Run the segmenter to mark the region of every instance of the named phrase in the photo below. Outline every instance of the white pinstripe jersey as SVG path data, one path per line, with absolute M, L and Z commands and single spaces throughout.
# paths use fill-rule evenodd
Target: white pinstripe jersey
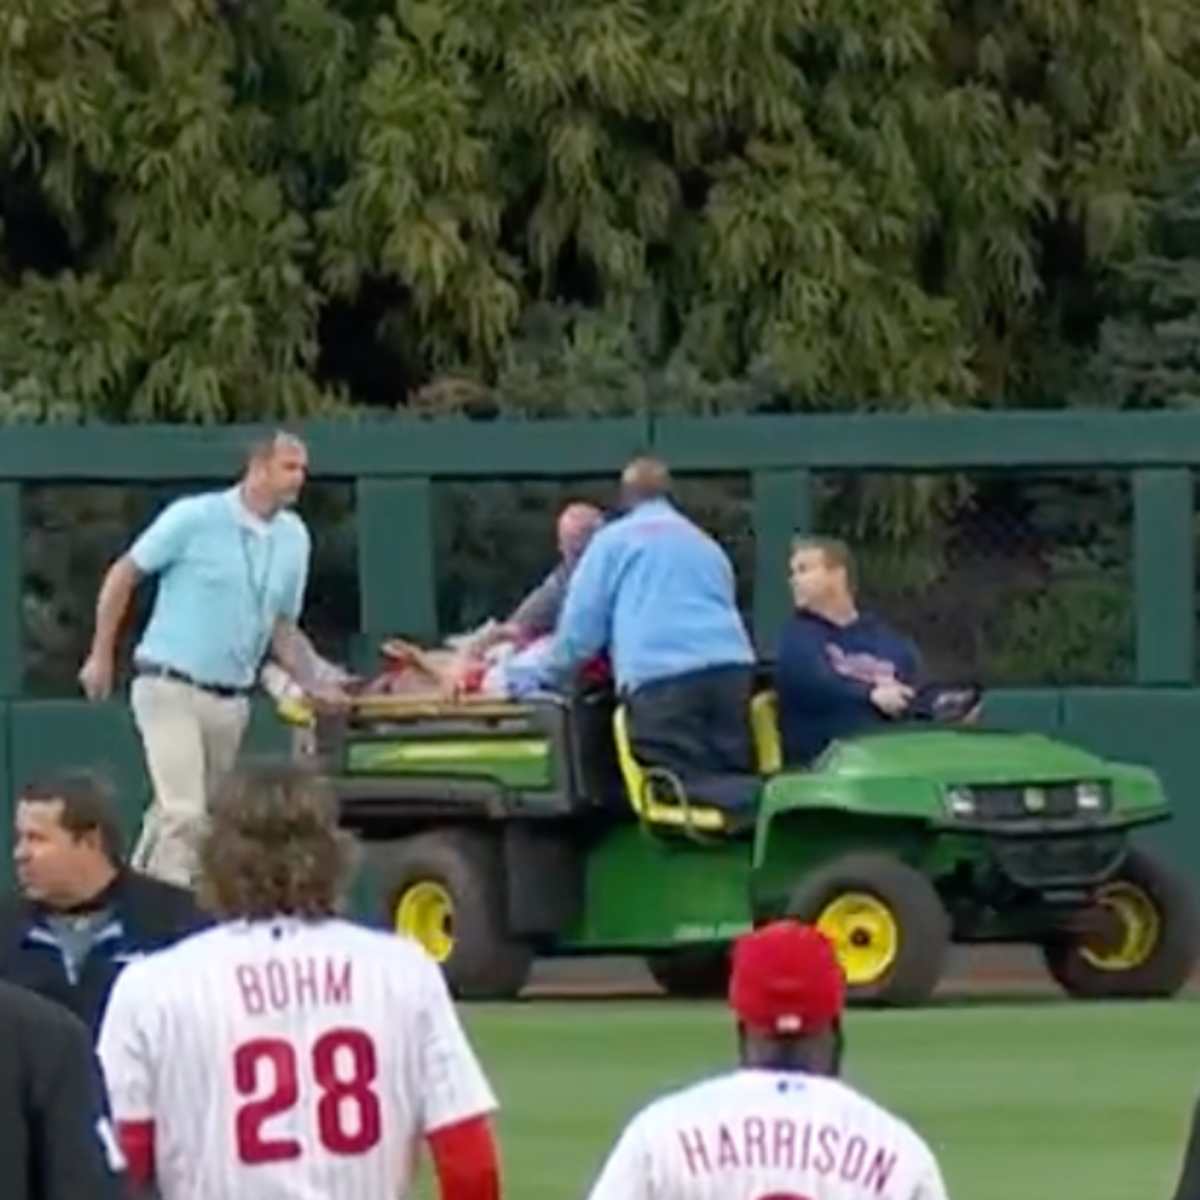
M 947 1200 L 941 1172 L 933 1152 L 910 1126 L 843 1082 L 822 1077 L 742 1069 L 664 1097 L 645 1108 L 627 1126 L 592 1188 L 590 1200 Z
M 157 1184 L 163 1200 L 398 1200 L 411 1190 L 420 1142 L 424 1135 L 496 1109 L 494 1095 L 464 1034 L 439 968 L 415 943 L 335 920 L 311 923 L 287 921 L 219 925 L 127 967 L 117 980 L 102 1027 L 98 1047 L 117 1123 L 153 1122 Z

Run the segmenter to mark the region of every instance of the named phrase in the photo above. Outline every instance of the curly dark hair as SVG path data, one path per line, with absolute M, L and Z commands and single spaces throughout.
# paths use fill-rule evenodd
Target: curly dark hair
M 267 761 L 242 765 L 225 779 L 211 805 L 207 827 L 198 847 L 199 871 L 197 891 L 201 904 L 220 920 L 266 920 L 284 915 L 316 920 L 336 914 L 354 866 L 354 840 L 339 827 L 337 800 L 327 779 L 296 763 Z

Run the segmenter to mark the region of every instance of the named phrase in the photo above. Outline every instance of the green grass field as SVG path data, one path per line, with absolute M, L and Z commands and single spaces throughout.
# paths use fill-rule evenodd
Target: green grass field
M 952 1200 L 1168 1200 L 1175 1180 L 1188 1116 L 1200 1081 L 1200 1004 L 1182 1002 L 1123 1006 L 1050 1003 L 942 1008 L 918 1012 L 854 1014 L 848 1025 L 848 1079 L 913 1122 L 941 1156 Z M 562 1200 L 584 1196 L 593 1172 L 623 1122 L 639 1105 L 670 1088 L 723 1069 L 732 1059 L 732 1031 L 722 1007 L 661 1002 L 536 1003 L 468 1008 L 465 1020 L 501 1099 L 507 1194 L 513 1200 Z

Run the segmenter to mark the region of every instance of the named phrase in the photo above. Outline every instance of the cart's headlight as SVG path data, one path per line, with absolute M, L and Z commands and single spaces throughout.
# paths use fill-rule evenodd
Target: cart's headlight
M 970 817 L 976 813 L 976 803 L 972 790 L 966 787 L 956 786 L 948 789 L 946 795 L 947 808 L 951 815 L 959 817 Z
M 1082 783 L 1077 786 L 1076 793 L 1077 808 L 1082 812 L 1098 812 L 1103 811 L 1105 804 L 1105 790 L 1102 784 L 1095 783 Z

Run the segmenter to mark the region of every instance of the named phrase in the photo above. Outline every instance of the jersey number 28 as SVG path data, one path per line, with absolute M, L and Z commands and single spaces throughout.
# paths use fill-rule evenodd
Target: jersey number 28
M 374 1040 L 362 1030 L 336 1027 L 316 1038 L 307 1056 L 286 1039 L 265 1037 L 247 1041 L 236 1048 L 233 1060 L 234 1087 L 241 1102 L 235 1116 L 236 1147 L 239 1160 L 248 1166 L 298 1160 L 305 1154 L 305 1142 L 293 1136 L 272 1136 L 266 1125 L 303 1104 L 312 1105 L 317 1147 L 332 1155 L 353 1156 L 364 1154 L 380 1143 L 383 1114 L 377 1089 L 378 1061 Z

